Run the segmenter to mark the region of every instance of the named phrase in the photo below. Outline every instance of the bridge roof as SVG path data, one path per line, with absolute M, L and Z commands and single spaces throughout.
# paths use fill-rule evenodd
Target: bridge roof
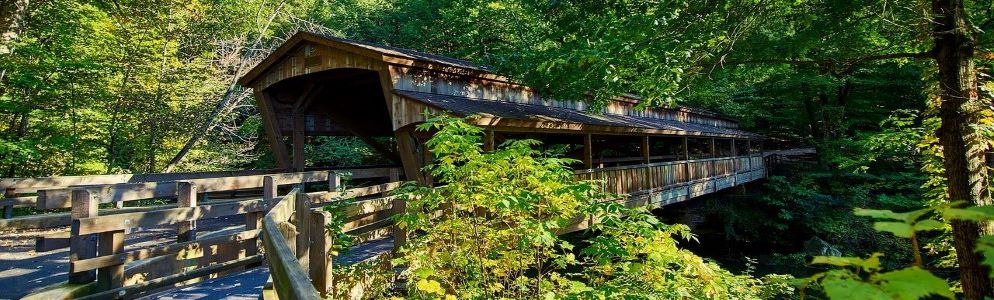
M 606 113 L 600 114 L 560 107 L 501 101 L 493 101 L 450 95 L 400 90 L 394 90 L 394 94 L 463 116 L 476 115 L 509 119 L 567 123 L 600 126 L 619 127 L 624 127 L 664 132 L 672 134 L 739 137 L 746 138 L 762 138 L 760 135 L 737 129 L 703 125 L 680 121 Z
M 736 121 L 724 115 L 705 110 L 682 107 L 638 109 L 633 107 L 643 99 L 633 94 L 620 95 L 611 102 L 615 109 L 606 109 L 601 113 L 585 111 L 586 105 L 550 105 L 553 101 L 539 97 L 521 96 L 535 91 L 504 76 L 492 73 L 489 67 L 481 66 L 469 61 L 405 49 L 310 32 L 298 32 L 270 55 L 242 77 L 238 82 L 244 86 L 260 87 L 258 82 L 267 81 L 266 74 L 283 72 L 277 77 L 276 81 L 300 75 L 299 70 L 308 68 L 307 63 L 300 64 L 304 59 L 285 59 L 297 55 L 302 44 L 314 44 L 336 49 L 388 65 L 465 76 L 469 85 L 460 87 L 466 89 L 488 87 L 488 83 L 479 83 L 476 79 L 514 87 L 516 92 L 491 92 L 459 93 L 436 91 L 436 87 L 425 87 L 425 85 L 446 84 L 445 80 L 430 82 L 417 82 L 403 87 L 396 76 L 391 86 L 384 87 L 384 92 L 391 92 L 396 96 L 423 104 L 430 107 L 465 115 L 479 114 L 509 120 L 523 120 L 531 126 L 518 121 L 514 127 L 540 126 L 536 124 L 568 123 L 573 129 L 584 130 L 603 127 L 603 132 L 714 136 L 746 138 L 760 138 L 762 136 L 737 129 Z M 395 124 L 405 125 L 409 122 L 395 120 Z M 292 61 L 293 67 L 285 67 L 286 61 Z M 488 93 L 488 99 L 475 98 Z

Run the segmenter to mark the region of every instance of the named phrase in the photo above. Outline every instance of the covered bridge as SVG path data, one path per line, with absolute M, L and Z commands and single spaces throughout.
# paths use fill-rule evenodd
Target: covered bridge
M 735 121 L 715 113 L 687 108 L 638 108 L 639 97 L 631 95 L 618 96 L 599 111 L 594 111 L 583 101 L 544 98 L 534 90 L 467 61 L 307 32 L 301 32 L 295 35 L 240 80 L 241 85 L 253 88 L 275 159 L 281 168 L 303 170 L 305 166 L 304 145 L 309 136 L 336 135 L 354 135 L 366 142 L 382 156 L 402 165 L 406 178 L 428 183 L 432 179 L 420 171 L 430 158 L 423 145 L 430 134 L 415 131 L 413 126 L 425 120 L 424 112 L 483 116 L 472 122 L 486 129 L 485 147 L 492 147 L 505 139 L 527 137 L 542 140 L 546 146 L 563 145 L 569 156 L 584 163 L 574 167 L 581 178 L 605 179 L 609 191 L 634 194 L 696 182 L 703 183 L 701 189 L 714 191 L 765 176 L 760 153 L 761 136 L 740 130 Z

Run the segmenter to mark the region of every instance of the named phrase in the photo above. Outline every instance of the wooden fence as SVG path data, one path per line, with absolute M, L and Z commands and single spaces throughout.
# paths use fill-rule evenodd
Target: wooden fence
M 583 180 L 597 180 L 602 181 L 604 191 L 610 193 L 635 195 L 702 185 L 711 191 L 719 190 L 764 177 L 763 157 L 760 153 L 746 156 L 700 159 L 625 166 L 584 170 L 576 171 L 577 178 Z
M 341 208 L 346 217 L 346 222 L 342 227 L 342 232 L 353 237 L 353 243 L 362 243 L 391 235 L 402 236 L 393 225 L 392 216 L 399 213 L 398 199 L 385 194 L 400 186 L 400 182 L 392 181 L 376 186 L 350 189 L 340 192 L 297 193 L 283 197 L 263 219 L 263 241 L 267 255 L 266 259 L 271 271 L 271 284 L 262 292 L 265 299 L 319 299 L 334 294 L 335 283 L 342 278 L 335 278 L 332 256 L 333 244 L 333 235 L 327 232 L 328 225 L 332 222 L 333 215 L 322 207 L 331 202 L 357 198 Z M 347 294 L 363 293 L 360 287 L 353 291 L 342 291 Z M 356 199 L 374 195 L 378 197 Z M 392 179 L 400 178 L 397 173 Z
M 322 171 L 202 178 L 188 180 L 77 186 L 69 189 L 38 190 L 39 195 L 52 199 L 62 199 L 62 194 L 68 194 L 70 212 L 65 214 L 51 214 L 0 220 L 0 229 L 46 228 L 71 224 L 70 233 L 57 237 L 39 238 L 37 247 L 44 247 L 48 250 L 69 246 L 69 282 L 91 293 L 83 298 L 101 299 L 131 297 L 157 288 L 192 282 L 213 274 L 222 274 L 261 264 L 263 260 L 258 244 L 263 232 L 263 216 L 278 200 L 277 195 L 280 185 L 326 182 L 329 191 L 311 193 L 316 197 L 309 197 L 305 193 L 303 198 L 319 201 L 333 201 L 349 195 L 363 196 L 379 194 L 399 186 L 399 168 L 374 168 L 368 169 Z M 176 226 L 176 243 L 125 250 L 125 234 L 129 230 L 163 226 Z M 195 225 L 196 221 L 241 215 L 245 219 L 243 225 L 198 236 Z M 203 196 L 209 192 L 231 191 L 262 188 L 262 198 L 216 200 L 198 203 L 198 195 Z M 177 203 L 148 207 L 98 210 L 98 204 L 160 198 L 175 198 Z M 388 178 L 394 183 L 383 184 L 340 191 L 341 173 L 349 173 L 353 179 Z

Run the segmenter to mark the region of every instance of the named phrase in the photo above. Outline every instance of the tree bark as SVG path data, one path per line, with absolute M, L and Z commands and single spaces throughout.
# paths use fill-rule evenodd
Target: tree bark
M 939 115 L 942 123 L 937 133 L 943 153 L 948 196 L 950 201 L 966 201 L 967 205 L 992 205 L 991 197 L 987 189 L 987 178 L 984 155 L 987 145 L 979 134 L 970 125 L 981 109 L 978 96 L 974 60 L 974 42 L 968 29 L 962 0 L 932 0 L 934 52 L 938 68 L 940 99 Z M 988 268 L 980 264 L 982 257 L 975 249 L 977 239 L 981 233 L 990 234 L 989 226 L 967 221 L 952 221 L 953 234 L 964 295 L 965 299 L 982 299 L 986 296 L 994 296 L 994 286 L 988 276 Z

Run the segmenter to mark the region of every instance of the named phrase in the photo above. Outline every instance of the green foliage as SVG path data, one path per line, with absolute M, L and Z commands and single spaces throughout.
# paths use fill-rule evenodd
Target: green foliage
M 661 224 L 652 214 L 607 200 L 616 198 L 599 192 L 595 182 L 573 181 L 571 171 L 565 167 L 572 161 L 545 155 L 532 148 L 539 142 L 531 140 L 508 141 L 493 152 L 481 152 L 482 130 L 453 117 L 435 116 L 418 129 L 436 131 L 428 143 L 437 163 L 427 168 L 442 183 L 434 189 L 407 183 L 397 193 L 408 202 L 405 214 L 397 218 L 397 225 L 416 233 L 394 263 L 408 266 L 404 274 L 413 287 L 407 296 L 417 299 L 452 297 L 478 299 L 509 298 L 532 298 L 601 299 L 757 298 L 789 291 L 766 288 L 764 281 L 745 275 L 735 275 L 679 247 L 677 240 L 691 240 L 692 236 L 686 226 Z M 591 219 L 598 220 L 592 226 L 588 245 L 577 252 L 574 245 L 560 238 L 557 234 L 575 222 Z M 784 277 L 773 276 L 767 279 L 773 287 L 783 287 Z
M 932 296 L 936 296 L 948 299 L 955 299 L 948 283 L 925 270 L 916 267 L 912 267 L 886 272 L 882 271 L 879 258 L 882 254 L 876 253 L 866 259 L 850 257 L 817 257 L 813 259 L 812 264 L 819 264 L 830 265 L 838 268 L 805 279 L 805 284 L 818 284 L 830 299 L 891 299 L 914 300 Z

